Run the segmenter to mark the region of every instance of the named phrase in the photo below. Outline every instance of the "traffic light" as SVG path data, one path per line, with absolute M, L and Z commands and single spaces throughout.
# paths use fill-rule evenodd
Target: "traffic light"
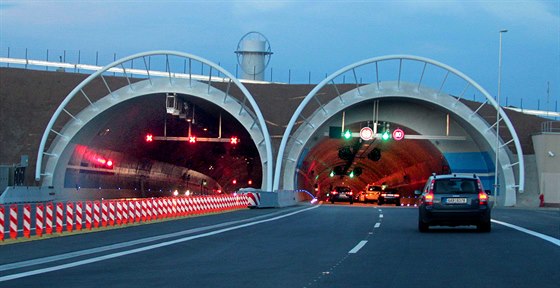
M 347 139 L 347 140 L 352 138 L 352 132 L 350 130 L 346 130 L 343 135 L 344 138 Z
M 234 137 L 230 137 L 230 144 L 234 145 L 239 143 L 239 139 L 237 137 L 233 136 Z
M 351 171 L 348 176 L 351 178 L 352 178 L 356 175 L 354 175 L 354 171 Z
M 333 171 L 331 171 L 329 175 L 330 177 L 334 177 L 335 176 L 335 172 Z
M 382 139 L 382 140 L 386 141 L 390 139 L 391 137 L 391 135 L 389 129 L 386 129 L 383 133 L 381 137 Z
M 188 142 L 191 143 L 196 143 L 196 137 L 194 136 L 190 136 L 187 138 L 189 138 Z
M 145 141 L 148 142 L 153 142 L 153 135 L 151 134 L 147 134 L 145 138 Z

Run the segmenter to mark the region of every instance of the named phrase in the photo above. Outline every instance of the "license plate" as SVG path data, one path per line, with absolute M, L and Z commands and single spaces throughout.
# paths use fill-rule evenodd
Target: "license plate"
M 467 202 L 467 198 L 447 198 L 446 201 L 447 204 L 466 204 Z

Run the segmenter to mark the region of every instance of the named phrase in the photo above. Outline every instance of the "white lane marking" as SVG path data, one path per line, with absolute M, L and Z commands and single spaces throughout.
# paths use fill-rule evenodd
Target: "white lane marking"
M 498 224 L 517 230 L 531 235 L 542 239 L 546 241 L 550 242 L 555 245 L 560 246 L 560 239 L 559 239 L 543 234 L 524 228 L 511 224 L 492 219 L 491 221 Z
M 353 249 L 348 252 L 350 254 L 354 254 L 358 252 L 361 248 L 365 246 L 365 244 L 369 241 L 363 240 L 359 242 Z
M 320 205 L 319 205 L 271 218 L 222 229 L 201 234 L 164 242 L 129 250 L 100 256 L 51 267 L 13 274 L 0 277 L 0 282 L 46 273 L 79 266 L 102 261 L 124 256 L 131 254 L 147 251 L 184 242 L 215 235 L 243 228 L 274 221 L 308 211 L 320 207 Z
M 380 213 L 379 218 L 383 218 L 384 217 L 382 213 L 381 215 Z
M 380 222 L 377 222 L 374 227 L 375 228 L 379 228 L 381 224 Z

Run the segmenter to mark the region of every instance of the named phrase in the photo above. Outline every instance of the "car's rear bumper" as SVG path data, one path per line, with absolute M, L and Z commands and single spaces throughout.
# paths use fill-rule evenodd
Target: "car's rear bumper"
M 443 225 L 447 226 L 470 225 L 476 225 L 485 222 L 490 221 L 491 215 L 491 210 L 486 207 L 477 209 L 463 210 L 439 210 L 423 208 L 421 206 L 420 210 L 420 220 L 425 223 L 431 225 Z

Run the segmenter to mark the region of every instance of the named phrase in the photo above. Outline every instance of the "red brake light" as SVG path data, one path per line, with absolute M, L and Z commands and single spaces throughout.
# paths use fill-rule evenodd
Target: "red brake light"
M 429 192 L 429 193 L 424 196 L 424 201 L 426 205 L 433 205 L 434 195 L 432 191 Z
M 485 192 L 481 191 L 478 196 L 479 200 L 479 205 L 484 205 L 488 204 L 488 196 Z
M 430 184 L 428 193 L 424 196 L 424 201 L 426 205 L 433 205 L 434 196 L 434 192 L 435 180 L 432 180 Z

